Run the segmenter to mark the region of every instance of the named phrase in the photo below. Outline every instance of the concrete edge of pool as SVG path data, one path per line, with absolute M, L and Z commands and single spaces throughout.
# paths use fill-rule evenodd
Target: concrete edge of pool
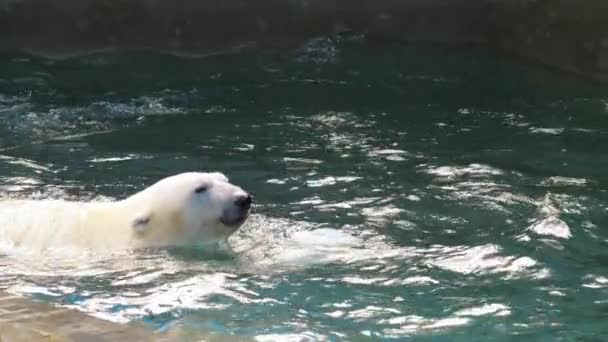
M 196 334 L 177 329 L 168 334 L 161 334 L 155 333 L 138 324 L 120 324 L 96 318 L 79 311 L 49 304 L 23 297 L 0 291 L 0 342 L 30 342 L 47 341 L 51 342 L 92 341 L 224 341 L 242 341 L 243 339 L 224 336 L 200 336 L 200 331 Z

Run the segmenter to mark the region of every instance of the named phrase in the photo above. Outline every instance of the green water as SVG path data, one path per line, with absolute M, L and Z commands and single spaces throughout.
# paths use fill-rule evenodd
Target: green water
M 608 339 L 608 192 L 608 89 L 538 68 L 515 64 L 483 51 L 458 51 L 396 46 L 366 46 L 361 42 L 339 43 L 317 40 L 295 51 L 271 51 L 205 58 L 186 58 L 163 55 L 118 53 L 59 60 L 4 55 L 0 62 L 0 186 L 4 197 L 91 199 L 95 197 L 122 198 L 166 175 L 191 170 L 220 170 L 256 197 L 256 213 L 232 240 L 235 255 L 175 250 L 78 259 L 72 264 L 56 258 L 34 267 L 8 251 L 0 259 L 0 286 L 117 321 L 142 320 L 153 330 L 254 337 L 260 340 L 331 341 L 399 340 L 468 341 L 599 341 Z

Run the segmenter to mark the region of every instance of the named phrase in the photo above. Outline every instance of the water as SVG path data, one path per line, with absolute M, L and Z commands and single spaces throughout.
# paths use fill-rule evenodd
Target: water
M 124 197 L 162 177 L 187 170 L 220 170 L 256 196 L 256 213 L 229 242 L 231 252 L 182 249 L 119 252 L 110 255 L 71 251 L 34 255 L 22 250 L 3 250 L 0 260 L 0 286 L 13 292 L 72 307 L 115 322 L 142 321 L 157 332 L 186 331 L 192 339 L 210 334 L 274 341 L 402 340 L 499 341 L 518 339 L 539 341 L 608 339 L 605 319 L 608 308 L 608 195 L 606 191 L 608 164 L 608 89 L 541 69 L 519 65 L 483 51 L 452 51 L 419 47 L 367 46 L 361 42 L 335 42 L 319 38 L 294 51 L 249 52 L 221 57 L 193 58 L 149 54 L 113 53 L 61 60 L 5 55 L 0 63 L 0 187 L 3 197 L 104 200 Z

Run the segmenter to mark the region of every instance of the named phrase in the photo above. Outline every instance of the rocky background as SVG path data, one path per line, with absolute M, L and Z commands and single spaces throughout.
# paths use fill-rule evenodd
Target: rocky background
M 0 0 L 0 50 L 6 52 L 23 51 L 59 56 L 71 55 L 92 50 L 120 48 L 166 50 L 187 53 L 206 53 L 231 49 L 266 46 L 293 46 L 313 37 L 354 33 L 362 34 L 369 40 L 401 42 L 422 42 L 465 46 L 471 44 L 487 46 L 508 54 L 579 74 L 594 80 L 608 81 L 608 0 Z

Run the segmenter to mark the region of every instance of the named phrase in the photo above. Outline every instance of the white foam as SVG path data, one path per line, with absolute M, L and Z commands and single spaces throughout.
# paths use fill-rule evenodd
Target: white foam
M 460 310 L 454 313 L 457 316 L 474 316 L 472 317 L 488 315 L 499 316 L 507 316 L 511 314 L 511 311 L 509 307 L 503 304 L 497 303 L 491 304 L 484 304 L 483 306 L 473 307 L 465 309 Z
M 472 176 L 476 177 L 490 175 L 502 175 L 503 171 L 499 169 L 492 167 L 488 165 L 472 163 L 467 166 L 437 166 L 439 167 L 427 166 L 422 172 L 438 177 L 443 178 L 448 178 L 468 176 Z
M 320 187 L 324 186 L 337 184 L 339 182 L 349 183 L 358 180 L 362 178 L 360 177 L 345 176 L 337 177 L 330 176 L 319 179 L 306 181 L 307 186 L 310 187 Z
M 500 246 L 492 244 L 476 246 L 445 246 L 437 245 L 424 248 L 397 246 L 390 242 L 387 237 L 366 231 L 359 231 L 354 227 L 339 229 L 326 228 L 303 222 L 284 220 L 257 216 L 230 239 L 230 245 L 241 261 L 245 262 L 247 269 L 260 269 L 264 271 L 280 271 L 285 268 L 297 268 L 330 263 L 357 264 L 362 268 L 368 265 L 384 265 L 388 263 L 421 263 L 453 272 L 465 274 L 504 274 L 506 278 L 532 277 L 537 279 L 550 277 L 549 271 L 532 258 L 525 256 L 514 256 L 504 255 Z M 352 277 L 342 280 L 350 282 L 387 282 L 408 285 L 433 285 L 438 281 L 426 276 L 413 275 L 402 279 L 381 279 L 377 277 L 356 279 Z
M 561 211 L 554 202 L 553 197 L 549 194 L 544 197 L 544 199 L 538 204 L 538 216 L 527 229 L 539 235 L 546 236 L 551 236 L 556 238 L 567 239 L 572 238 L 572 233 L 567 223 L 559 218 Z
M 134 155 L 127 155 L 129 156 L 119 157 L 97 158 L 90 159 L 89 162 L 96 163 L 116 162 L 132 160 L 138 157 Z
M 533 127 L 529 129 L 531 133 L 541 134 L 554 135 L 559 135 L 563 133 L 564 129 L 565 128 L 547 128 Z
M 0 155 L 0 160 L 3 160 L 10 164 L 15 165 L 23 166 L 36 171 L 40 171 L 51 172 L 52 170 L 48 167 L 39 164 L 31 160 L 22 158 L 18 158 L 4 155 Z
M 584 186 L 588 184 L 588 180 L 584 178 L 563 177 L 559 176 L 554 176 L 546 179 L 541 182 L 541 185 L 560 186 Z
M 563 239 L 568 239 L 572 237 L 572 234 L 568 225 L 562 220 L 557 217 L 549 217 L 537 221 L 529 227 L 529 229 L 539 235 L 550 236 Z

